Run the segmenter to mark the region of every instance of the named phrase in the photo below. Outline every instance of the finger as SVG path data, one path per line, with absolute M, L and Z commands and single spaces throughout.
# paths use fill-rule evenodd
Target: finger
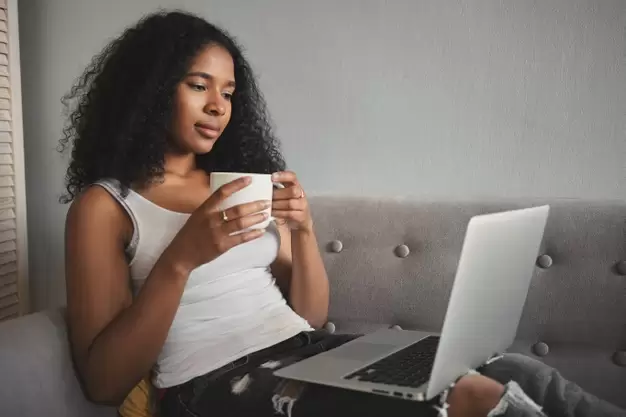
M 295 173 L 291 171 L 279 171 L 281 172 L 277 172 L 272 175 L 272 181 L 276 182 L 283 183 L 297 184 L 299 182 Z
M 278 200 L 274 201 L 272 205 L 272 209 L 277 210 L 290 210 L 301 211 L 305 210 L 306 206 L 306 201 L 303 199 L 290 199 L 286 200 Z
M 250 231 L 227 237 L 228 246 L 231 248 L 240 244 L 248 242 L 259 238 L 265 233 L 266 229 L 258 229 Z
M 298 185 L 292 185 L 294 186 L 287 187 L 283 189 L 275 189 L 273 192 L 273 199 L 275 200 L 298 199 L 302 198 L 304 194 L 302 187 Z
M 272 205 L 272 202 L 267 200 L 260 200 L 252 202 L 234 206 L 223 211 L 228 220 L 230 220 L 246 216 L 253 214 L 258 213 L 268 208 Z M 223 215 L 220 215 L 220 218 L 223 218 Z
M 241 190 L 247 186 L 251 183 L 251 177 L 241 177 L 229 183 L 225 184 L 216 190 L 207 200 L 204 204 L 207 208 L 215 212 L 219 206 L 219 203 L 229 197 L 236 192 Z
M 306 212 L 302 211 L 284 210 L 272 210 L 272 216 L 278 219 L 283 219 L 293 221 L 299 223 L 305 222 L 307 216 Z
M 233 233 L 238 232 L 245 229 L 263 222 L 267 220 L 269 216 L 265 212 L 246 216 L 227 221 L 223 225 L 223 231 L 229 235 Z

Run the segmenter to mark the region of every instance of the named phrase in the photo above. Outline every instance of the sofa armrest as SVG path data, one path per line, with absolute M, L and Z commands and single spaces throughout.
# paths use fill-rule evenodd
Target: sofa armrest
M 0 323 L 0 414 L 8 416 L 38 417 L 46 415 L 74 417 L 109 417 L 116 416 L 116 408 L 96 406 L 85 398 L 75 374 L 69 351 L 63 310 L 51 310 Z

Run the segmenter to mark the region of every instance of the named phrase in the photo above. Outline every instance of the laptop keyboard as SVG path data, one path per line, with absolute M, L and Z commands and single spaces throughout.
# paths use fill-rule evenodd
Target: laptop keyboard
M 362 381 L 407 387 L 417 388 L 428 382 L 433 366 L 439 340 L 439 336 L 429 336 L 397 352 L 363 368 L 345 377 L 345 379 L 355 379 Z

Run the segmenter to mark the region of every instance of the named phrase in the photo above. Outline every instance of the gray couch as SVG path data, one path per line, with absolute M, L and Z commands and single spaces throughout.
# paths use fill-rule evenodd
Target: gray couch
M 517 339 L 511 350 L 534 356 L 557 368 L 566 376 L 593 393 L 626 408 L 626 202 L 554 201 L 434 203 L 407 201 L 318 197 L 312 199 L 313 211 L 332 286 L 330 321 L 327 327 L 338 332 L 367 332 L 381 327 L 398 326 L 408 329 L 440 330 L 468 220 L 472 215 L 536 204 L 551 203 L 552 210 Z M 92 416 L 115 416 L 115 409 L 94 406 L 84 401 L 69 358 L 62 310 L 50 310 L 0 324 L 0 416 L 55 416 L 81 417 Z

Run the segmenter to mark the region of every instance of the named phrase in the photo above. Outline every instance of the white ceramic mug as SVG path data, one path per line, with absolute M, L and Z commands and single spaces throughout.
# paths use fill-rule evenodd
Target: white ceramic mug
M 274 184 L 270 174 L 236 173 L 232 172 L 212 172 L 210 175 L 210 183 L 211 193 L 213 193 L 225 184 L 232 182 L 242 177 L 250 177 L 251 181 L 249 185 L 233 194 L 222 202 L 220 206 L 220 210 L 225 210 L 234 206 L 261 200 L 272 201 Z M 268 228 L 269 223 L 274 219 L 271 216 L 271 204 L 270 207 L 263 211 L 267 213 L 268 217 L 266 221 L 256 224 L 243 231 Z M 281 186 L 279 183 L 275 185 Z

